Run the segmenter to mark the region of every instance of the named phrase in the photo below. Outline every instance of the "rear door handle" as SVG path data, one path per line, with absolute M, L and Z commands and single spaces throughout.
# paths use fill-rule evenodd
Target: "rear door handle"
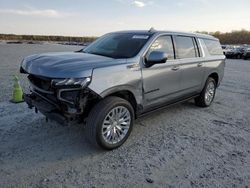
M 203 65 L 203 63 L 198 63 L 197 65 L 198 67 L 202 67 Z
M 180 66 L 175 66 L 171 69 L 174 71 L 176 71 L 180 69 Z

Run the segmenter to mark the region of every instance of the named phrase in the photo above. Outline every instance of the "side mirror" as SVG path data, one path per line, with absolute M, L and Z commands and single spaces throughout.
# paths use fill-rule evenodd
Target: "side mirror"
M 150 67 L 154 65 L 155 64 L 161 64 L 166 62 L 168 58 L 168 57 L 167 53 L 160 51 L 152 51 L 148 56 L 145 61 L 146 67 Z

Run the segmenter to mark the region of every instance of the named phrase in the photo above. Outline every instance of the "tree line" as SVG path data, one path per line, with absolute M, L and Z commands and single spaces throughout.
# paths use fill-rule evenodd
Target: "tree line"
M 25 41 L 47 41 L 66 42 L 76 42 L 83 43 L 90 42 L 94 41 L 97 37 L 82 37 L 62 36 L 54 36 L 34 35 L 23 35 L 5 34 L 0 34 L 0 40 L 6 40 Z M 241 30 L 239 31 L 235 31 L 223 33 L 218 31 L 216 32 L 196 31 L 199 33 L 207 34 L 215 36 L 217 38 L 219 38 L 222 44 L 250 44 L 250 31 L 245 30 Z
M 22 41 L 48 41 L 65 42 L 80 42 L 82 43 L 95 41 L 96 37 L 81 37 L 63 36 L 54 36 L 36 35 L 24 35 L 6 34 L 0 34 L 0 40 L 5 40 Z
M 223 33 L 218 31 L 216 32 L 208 32 L 204 31 L 200 32 L 198 30 L 198 33 L 200 33 L 212 35 L 220 40 L 221 44 L 250 44 L 250 31 L 245 30 L 241 30 L 239 31 L 235 31 Z

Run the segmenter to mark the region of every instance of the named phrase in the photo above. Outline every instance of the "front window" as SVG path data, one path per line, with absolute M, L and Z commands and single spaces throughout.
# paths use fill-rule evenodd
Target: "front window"
M 160 37 L 156 39 L 150 48 L 148 54 L 150 54 L 150 52 L 155 51 L 159 51 L 167 53 L 168 57 L 169 60 L 174 59 L 174 50 L 172 41 L 172 37 L 170 36 L 160 36 Z
M 83 50 L 84 53 L 88 53 L 93 54 L 110 57 L 113 58 L 130 58 L 135 56 L 139 53 L 142 48 L 146 43 L 151 36 L 151 34 L 145 34 L 125 33 L 113 33 L 105 35 L 97 40 L 89 46 Z

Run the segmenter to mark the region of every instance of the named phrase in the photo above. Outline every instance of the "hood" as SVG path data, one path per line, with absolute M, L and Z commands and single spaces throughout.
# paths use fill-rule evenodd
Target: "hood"
M 96 55 L 79 52 L 74 52 L 64 53 L 60 52 L 58 53 L 49 53 L 29 56 L 24 59 L 21 65 L 21 69 L 25 72 L 36 75 L 52 78 L 75 78 L 88 77 L 92 75 L 92 69 L 97 68 L 104 67 L 123 63 L 127 63 L 125 59 L 115 59 L 107 57 Z

